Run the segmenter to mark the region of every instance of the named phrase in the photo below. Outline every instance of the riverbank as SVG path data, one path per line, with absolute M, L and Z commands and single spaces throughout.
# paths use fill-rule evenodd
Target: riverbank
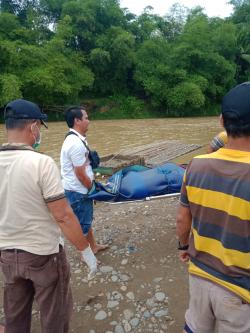
M 89 118 L 92 120 L 106 120 L 129 119 L 141 119 L 158 118 L 181 117 L 201 117 L 218 115 L 220 111 L 218 106 L 214 105 L 209 107 L 203 108 L 202 110 L 192 109 L 188 109 L 176 111 L 163 108 L 156 107 L 145 100 L 137 98 L 133 96 L 125 96 L 120 95 L 116 96 L 112 96 L 104 98 L 94 98 L 82 100 L 79 104 L 85 106 L 89 114 Z M 46 105 L 42 107 L 43 111 L 48 114 L 49 121 L 64 121 L 64 112 L 70 105 Z M 3 123 L 3 110 L 1 107 L 0 112 L 0 123 Z
M 112 205 L 105 203 L 98 203 L 95 207 L 95 221 L 94 228 L 97 239 L 101 242 L 110 244 L 110 248 L 105 252 L 98 254 L 98 258 L 101 262 L 100 270 L 95 279 L 89 282 L 87 280 L 87 268 L 81 263 L 79 254 L 67 243 L 66 247 L 72 273 L 72 286 L 74 297 L 74 311 L 71 326 L 71 332 L 80 333 L 119 333 L 130 332 L 179 333 L 183 326 L 185 309 L 187 305 L 188 293 L 187 288 L 188 282 L 187 267 L 179 262 L 176 246 L 175 229 L 175 215 L 178 201 L 175 197 L 163 200 L 117 205 Z M 33 311 L 33 322 L 32 333 L 40 333 L 39 322 L 39 314 L 36 307 Z M 1 308 L 1 321 L 3 313 Z M 1 277 L 1 287 L 3 282 Z
M 168 110 L 165 108 L 160 108 L 153 105 L 142 99 L 137 98 L 133 96 L 125 96 L 119 95 L 117 96 L 113 96 L 102 98 L 85 99 L 80 104 L 85 106 L 91 120 L 108 120 L 131 119 L 143 119 L 158 118 L 181 117 L 193 117 L 214 116 L 220 114 L 219 107 L 216 105 L 210 106 L 201 110 L 193 109 L 188 109 L 176 111 L 177 110 Z M 45 107 L 44 111 L 47 112 L 51 121 L 58 121 L 63 120 L 63 112 L 68 106 L 62 106 L 58 107 L 54 106 L 55 107 Z

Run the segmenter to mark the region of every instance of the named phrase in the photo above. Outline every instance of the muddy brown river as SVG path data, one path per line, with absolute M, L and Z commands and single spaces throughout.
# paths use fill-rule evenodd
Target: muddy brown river
M 202 117 L 198 118 L 171 118 L 155 119 L 121 120 L 102 120 L 90 121 L 89 130 L 87 136 L 90 147 L 97 150 L 101 156 L 113 153 L 117 153 L 129 148 L 161 140 L 178 140 L 184 143 L 194 143 L 202 145 L 206 145 L 217 132 L 221 130 L 218 117 Z M 48 130 L 42 128 L 42 144 L 40 150 L 51 156 L 59 163 L 59 155 L 64 136 L 67 131 L 66 123 L 62 122 L 50 122 Z M 187 162 L 193 156 L 206 151 L 203 148 L 174 160 L 177 162 Z M 5 142 L 5 132 L 4 125 L 0 125 L 0 143 Z

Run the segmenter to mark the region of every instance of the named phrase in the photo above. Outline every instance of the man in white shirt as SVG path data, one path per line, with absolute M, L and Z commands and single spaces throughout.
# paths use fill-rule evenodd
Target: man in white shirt
M 88 145 L 86 139 L 86 133 L 88 129 L 89 121 L 86 110 L 81 106 L 73 106 L 66 110 L 65 117 L 67 124 L 70 130 L 66 137 L 62 146 L 60 159 L 61 167 L 61 174 L 66 196 L 74 212 L 78 218 L 84 235 L 85 235 L 89 242 L 92 250 L 95 254 L 102 250 L 104 250 L 109 246 L 105 245 L 97 244 L 94 237 L 92 228 L 93 214 L 93 201 L 87 197 L 88 192 L 90 191 L 93 185 L 94 178 L 94 174 L 90 163 Z

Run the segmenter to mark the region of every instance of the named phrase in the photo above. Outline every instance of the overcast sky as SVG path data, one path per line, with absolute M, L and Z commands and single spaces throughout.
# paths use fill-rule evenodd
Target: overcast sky
M 123 8 L 128 8 L 130 12 L 131 12 L 137 15 L 140 15 L 145 7 L 150 6 L 154 7 L 154 13 L 158 14 L 162 16 L 166 14 L 171 6 L 173 4 L 177 2 L 189 8 L 194 7 L 198 5 L 204 8 L 207 15 L 211 17 L 211 16 L 228 17 L 232 11 L 232 5 L 227 4 L 228 0 L 181 0 L 178 1 L 174 0 L 120 0 L 120 6 Z

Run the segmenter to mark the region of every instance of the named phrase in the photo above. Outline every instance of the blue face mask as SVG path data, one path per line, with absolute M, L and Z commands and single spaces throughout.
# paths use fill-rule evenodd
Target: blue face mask
M 32 145 L 32 148 L 35 149 L 36 149 L 40 146 L 41 142 L 41 133 L 37 125 L 35 123 L 35 126 L 37 126 L 39 134 L 37 138 L 33 133 L 35 141 Z

